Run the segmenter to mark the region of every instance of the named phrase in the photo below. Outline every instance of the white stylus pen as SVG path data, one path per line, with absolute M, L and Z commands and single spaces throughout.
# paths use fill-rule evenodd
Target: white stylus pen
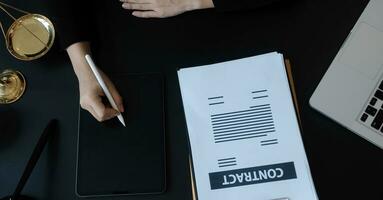
M 97 68 L 90 55 L 86 54 L 85 57 L 86 60 L 96 78 L 99 84 L 106 96 L 112 108 L 118 111 L 118 108 L 111 94 L 101 76 L 97 69 Z M 123 125 L 124 126 L 126 126 L 122 115 L 121 116 L 121 113 L 117 116 L 119 120 Z

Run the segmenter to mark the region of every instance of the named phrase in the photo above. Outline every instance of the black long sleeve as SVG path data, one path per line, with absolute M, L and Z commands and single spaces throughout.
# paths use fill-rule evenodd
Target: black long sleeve
M 213 2 L 216 10 L 217 9 L 219 11 L 232 11 L 245 10 L 249 10 L 257 8 L 261 6 L 263 6 L 279 0 L 213 0 Z
M 98 22 L 95 15 L 99 12 L 116 12 L 112 9 L 121 9 L 119 2 L 114 2 L 119 6 L 106 6 L 113 2 L 105 1 L 77 0 L 62 0 L 60 1 L 53 1 L 51 2 L 54 8 L 56 15 L 54 23 L 56 24 L 60 45 L 62 49 L 65 49 L 72 44 L 81 41 L 91 41 L 95 33 Z M 213 0 L 215 7 L 218 11 L 231 11 L 248 10 L 257 8 L 271 3 L 277 1 L 283 1 L 281 0 Z M 107 7 L 110 9 L 105 11 L 103 7 Z
M 77 42 L 84 41 L 91 41 L 92 37 L 92 28 L 94 24 L 92 17 L 94 10 L 94 2 L 87 0 L 66 0 L 64 1 L 56 1 L 52 2 L 52 7 L 54 11 L 55 15 L 54 21 L 56 29 L 58 34 L 58 38 L 61 48 L 65 49 L 72 44 Z

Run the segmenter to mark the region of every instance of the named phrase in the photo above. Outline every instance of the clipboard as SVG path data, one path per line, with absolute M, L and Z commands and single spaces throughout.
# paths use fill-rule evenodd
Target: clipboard
M 291 63 L 289 59 L 285 59 L 284 62 L 285 62 L 285 66 L 288 78 L 291 91 L 294 103 L 299 123 L 300 126 L 301 124 L 301 120 L 298 101 L 296 92 L 295 87 L 295 85 L 292 72 L 292 67 Z M 197 200 L 197 196 L 194 179 L 194 175 L 192 165 L 191 157 L 189 154 L 189 167 L 191 180 L 192 192 L 192 198 L 193 200 Z M 273 199 L 276 200 L 289 200 L 289 198 L 283 198 L 285 197 L 278 199 Z

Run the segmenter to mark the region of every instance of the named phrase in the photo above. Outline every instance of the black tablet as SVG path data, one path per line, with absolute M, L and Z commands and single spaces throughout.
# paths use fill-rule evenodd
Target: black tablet
M 166 185 L 164 113 L 164 85 L 162 76 L 159 74 L 130 74 L 124 75 L 110 76 L 124 100 L 125 111 L 123 114 L 126 124 L 126 128 L 115 118 L 104 123 L 100 123 L 95 119 L 87 111 L 80 109 L 79 114 L 77 170 L 76 192 L 78 196 L 83 197 L 124 195 L 154 194 L 163 193 Z

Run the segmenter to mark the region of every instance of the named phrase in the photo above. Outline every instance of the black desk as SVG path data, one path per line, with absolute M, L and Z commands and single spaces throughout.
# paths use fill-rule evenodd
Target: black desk
M 276 50 L 286 55 L 292 62 L 304 132 L 303 137 L 316 187 L 320 199 L 363 199 L 374 200 L 383 199 L 383 191 L 380 183 L 383 179 L 383 159 L 381 150 L 313 110 L 308 104 L 309 98 L 368 1 L 334 0 L 298 0 L 291 4 L 263 8 L 250 12 L 221 14 L 215 12 L 213 18 L 204 18 L 213 11 L 199 11 L 185 14 L 175 18 L 159 20 L 148 20 L 136 19 L 136 23 L 148 24 L 148 30 L 135 30 L 126 34 L 137 39 L 129 41 L 130 48 L 123 52 L 113 52 L 116 58 L 123 56 L 128 58 L 124 64 L 134 67 L 125 70 L 136 71 L 143 66 L 156 66 L 156 68 L 147 67 L 149 71 L 156 69 L 166 75 L 167 108 L 168 188 L 167 195 L 124 197 L 114 199 L 191 199 L 190 180 L 188 173 L 188 159 L 185 124 L 176 74 L 177 67 L 205 64 L 254 55 Z M 48 120 L 56 116 L 60 121 L 60 133 L 50 141 L 26 187 L 24 193 L 38 198 L 59 200 L 78 199 L 74 192 L 78 98 L 78 92 L 76 79 L 66 56 L 55 48 L 45 58 L 31 62 L 17 61 L 6 52 L 5 48 L 0 48 L 0 69 L 11 68 L 21 70 L 27 78 L 28 86 L 26 93 L 15 105 L 0 105 L 0 196 L 10 193 L 15 186 L 34 145 Z M 46 13 L 44 1 L 6 0 L 27 10 Z M 160 30 L 161 26 L 167 28 L 177 25 L 177 31 L 169 35 Z M 122 65 L 121 60 L 115 59 L 109 61 L 110 65 Z M 141 40 L 134 36 L 153 36 L 145 40 Z M 119 72 L 111 67 L 108 73 Z M 0 19 L 4 20 L 6 16 L 1 13 Z

